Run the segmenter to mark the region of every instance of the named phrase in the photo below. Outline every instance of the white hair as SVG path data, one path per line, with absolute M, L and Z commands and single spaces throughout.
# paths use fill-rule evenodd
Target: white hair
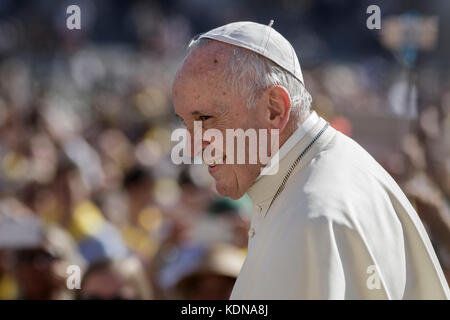
M 235 46 L 227 67 L 224 71 L 224 75 L 234 92 L 247 98 L 247 107 L 250 108 L 254 107 L 258 99 L 264 90 L 271 86 L 276 85 L 284 87 L 288 93 L 291 103 L 291 112 L 295 114 L 300 119 L 305 119 L 310 112 L 312 97 L 301 82 L 290 73 L 286 71 L 270 60 L 252 51 L 239 47 Z M 203 38 L 197 40 L 193 40 L 189 45 L 189 53 L 196 49 L 209 43 L 214 40 Z

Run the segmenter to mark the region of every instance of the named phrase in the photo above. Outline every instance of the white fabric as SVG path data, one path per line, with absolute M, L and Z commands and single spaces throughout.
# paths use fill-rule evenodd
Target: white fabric
M 231 23 L 214 29 L 203 34 L 198 38 L 208 38 L 227 43 L 253 51 L 269 59 L 290 73 L 304 84 L 304 82 L 300 66 L 296 53 L 291 44 L 283 36 L 270 26 L 248 21 Z
M 317 122 L 319 118 L 316 112 L 314 110 L 307 118 L 279 149 L 279 160 L 283 159 L 286 154 L 305 136 L 308 131 L 310 131 Z
M 315 126 L 290 151 L 280 162 L 280 169 L 277 175 L 263 176 L 251 186 L 248 192 L 254 203 L 254 209 L 249 236 L 248 255 L 231 294 L 231 299 L 446 299 L 450 297 L 448 285 L 426 232 L 416 212 L 397 184 L 381 166 L 362 148 L 354 141 L 331 127 L 327 128 L 299 163 L 287 183 L 285 188 L 267 213 L 268 206 L 292 163 L 324 126 L 326 122 L 320 117 Z
M 319 119 L 317 114 L 314 110 L 306 119 L 303 123 L 301 123 L 297 129 L 285 142 L 278 151 L 278 162 L 282 160 L 291 149 L 304 137 L 306 133 L 312 129 Z M 258 176 L 255 181 L 256 181 L 262 176 L 266 174 L 274 169 L 277 164 L 271 160 L 277 158 L 275 154 L 269 161 L 266 167 L 263 168 L 261 172 Z

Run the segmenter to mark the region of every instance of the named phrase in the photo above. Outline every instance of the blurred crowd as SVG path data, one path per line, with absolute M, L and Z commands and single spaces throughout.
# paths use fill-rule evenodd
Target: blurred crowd
M 171 160 L 171 132 L 180 126 L 172 111 L 171 84 L 189 41 L 196 34 L 227 22 L 246 19 L 265 23 L 275 15 L 275 27 L 290 40 L 296 48 L 303 67 L 306 86 L 313 96 L 313 108 L 336 128 L 360 142 L 394 177 L 412 201 L 428 230 L 446 275 L 450 280 L 450 73 L 446 64 L 441 64 L 441 42 L 437 43 L 433 53 L 424 53 L 414 66 L 403 63 L 401 57 L 384 48 L 374 32 L 362 40 L 363 27 L 348 44 L 336 43 L 335 38 L 348 39 L 352 25 L 365 20 L 365 1 L 341 6 L 325 1 L 283 1 L 279 4 L 251 1 L 216 1 L 213 10 L 208 10 L 208 2 L 203 0 L 143 1 L 57 1 L 0 1 L 0 299 L 227 299 L 245 258 L 252 204 L 247 196 L 235 201 L 217 196 L 212 180 L 203 166 L 174 165 Z M 82 8 L 82 29 L 74 31 L 65 27 L 65 7 L 76 3 Z M 68 269 L 72 264 L 81 268 L 81 290 L 70 290 L 67 285 Z M 323 36 L 324 21 L 334 24 L 333 13 L 349 22 Z M 396 15 L 406 8 L 381 1 Z M 448 23 L 440 26 L 439 40 L 450 32 Z M 344 17 L 359 12 L 362 18 L 355 21 Z

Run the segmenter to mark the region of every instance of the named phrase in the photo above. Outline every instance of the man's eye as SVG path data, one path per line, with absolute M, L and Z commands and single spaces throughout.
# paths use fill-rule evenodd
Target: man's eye
M 209 119 L 210 118 L 212 117 L 207 115 L 201 115 L 203 116 L 199 116 L 199 120 L 201 121 L 205 121 Z
M 183 118 L 179 117 L 181 116 L 175 115 L 176 121 L 176 123 L 180 126 L 186 126 L 185 122 L 184 122 Z

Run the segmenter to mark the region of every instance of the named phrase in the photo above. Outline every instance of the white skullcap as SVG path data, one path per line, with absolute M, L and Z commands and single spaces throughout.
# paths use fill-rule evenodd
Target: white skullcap
M 199 36 L 198 39 L 205 38 L 211 39 L 227 43 L 253 51 L 269 59 L 290 73 L 304 85 L 304 82 L 299 62 L 294 49 L 290 43 L 278 32 L 272 28 L 273 19 L 268 25 L 265 25 L 249 21 L 231 23 L 211 30 Z

